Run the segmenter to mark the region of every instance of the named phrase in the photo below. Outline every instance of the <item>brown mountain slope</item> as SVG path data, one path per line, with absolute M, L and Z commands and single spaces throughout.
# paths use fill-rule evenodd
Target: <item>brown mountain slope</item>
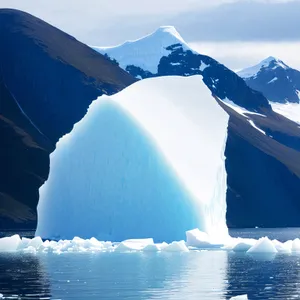
M 20 11 L 8 9 L 0 9 L 0 34 L 1 38 L 0 57 L 0 173 L 0 230 L 4 228 L 16 228 L 35 227 L 36 219 L 35 211 L 38 200 L 38 189 L 47 178 L 49 170 L 49 153 L 53 151 L 57 140 L 63 135 L 71 131 L 73 125 L 83 117 L 90 103 L 102 94 L 112 94 L 137 81 L 111 61 L 69 35 L 39 19 L 29 14 Z

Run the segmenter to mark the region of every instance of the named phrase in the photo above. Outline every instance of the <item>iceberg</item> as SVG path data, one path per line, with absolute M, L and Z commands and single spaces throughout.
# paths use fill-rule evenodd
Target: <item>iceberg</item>
M 133 239 L 124 241 L 119 244 L 115 249 L 116 252 L 133 251 L 139 251 L 144 250 L 146 247 L 153 246 L 151 247 L 155 246 L 152 238 L 148 238 L 150 239 Z
M 273 254 L 278 252 L 275 246 L 269 238 L 265 237 L 261 238 L 246 252 L 249 253 L 256 254 L 254 253 L 262 254 L 264 253 Z
M 14 235 L 10 237 L 8 237 L 0 238 L 0 252 L 15 251 L 18 249 L 21 243 L 21 239 L 19 235 Z
M 292 243 L 291 251 L 294 252 L 300 252 L 300 241 L 298 237 L 297 239 L 295 239 Z
M 235 252 L 247 252 L 253 245 L 249 243 L 245 242 L 240 242 L 242 243 L 239 243 L 235 246 L 234 247 L 232 250 Z
M 189 250 L 186 245 L 184 241 L 180 241 L 178 242 L 174 241 L 176 242 L 173 242 L 167 246 L 162 249 L 162 251 L 171 252 L 189 252 Z
M 102 241 L 111 241 L 118 242 L 130 239 L 152 238 L 158 243 L 184 240 L 186 231 L 197 228 L 214 239 L 228 235 L 226 223 L 226 176 L 224 151 L 227 137 L 228 115 L 218 104 L 202 80 L 202 76 L 185 77 L 174 76 L 148 79 L 135 83 L 114 96 L 102 96 L 92 103 L 83 119 L 75 125 L 71 133 L 61 138 L 50 158 L 50 172 L 48 180 L 40 189 L 40 200 L 38 206 L 38 223 L 36 235 L 46 239 L 72 239 L 75 235 L 85 239 L 94 237 Z
M 152 245 L 150 244 L 146 246 L 141 250 L 144 252 L 157 252 L 161 250 L 162 249 L 158 246 L 160 245 L 154 244 Z

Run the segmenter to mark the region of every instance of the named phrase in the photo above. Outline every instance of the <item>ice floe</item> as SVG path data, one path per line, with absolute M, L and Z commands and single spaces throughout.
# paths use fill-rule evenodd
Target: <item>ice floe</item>
M 240 296 L 231 297 L 230 300 L 248 300 L 248 296 L 246 295 L 238 295 Z
M 14 235 L 10 237 L 0 238 L 0 252 L 6 252 L 41 253 L 50 253 L 59 254 L 63 253 L 94 252 L 114 252 L 118 253 L 137 252 L 182 252 L 210 250 L 230 251 L 240 253 L 260 255 L 258 254 L 269 255 L 296 253 L 300 253 L 300 239 L 290 240 L 285 242 L 281 242 L 277 240 L 271 240 L 267 237 L 263 237 L 257 240 L 248 238 L 235 238 L 228 236 L 221 241 L 217 241 L 213 239 L 207 234 L 198 229 L 194 229 L 186 232 L 186 241 L 174 241 L 170 243 L 156 243 L 152 238 L 140 239 L 131 239 L 120 242 L 100 241 L 93 237 L 89 239 L 83 239 L 79 237 L 75 237 L 71 240 L 61 240 L 55 241 L 43 240 L 39 237 L 35 237 L 31 239 L 27 238 L 22 238 L 18 235 Z

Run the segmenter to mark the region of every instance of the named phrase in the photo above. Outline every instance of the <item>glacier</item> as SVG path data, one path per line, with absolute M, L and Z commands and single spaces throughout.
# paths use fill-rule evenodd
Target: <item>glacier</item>
M 51 154 L 49 178 L 40 189 L 40 200 L 38 206 L 38 224 L 35 236 L 51 239 L 73 239 L 75 235 L 86 239 L 93 237 L 100 240 L 117 242 L 130 239 L 152 238 L 157 242 L 168 242 L 184 240 L 186 231 L 197 228 L 209 235 L 212 241 L 227 237 L 228 233 L 226 222 L 226 176 L 224 151 L 227 137 L 228 115 L 218 104 L 202 80 L 202 76 L 178 77 L 174 76 L 148 79 L 135 83 L 114 96 L 102 96 L 91 104 L 85 117 L 75 125 L 71 133 L 62 137 L 57 144 L 56 150 Z

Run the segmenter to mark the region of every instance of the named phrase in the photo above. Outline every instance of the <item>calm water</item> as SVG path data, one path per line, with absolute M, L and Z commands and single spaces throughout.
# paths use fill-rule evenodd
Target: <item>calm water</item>
M 0 292 L 11 299 L 156 299 L 195 299 L 208 300 L 229 299 L 233 296 L 247 294 L 249 299 L 300 299 L 300 255 L 253 256 L 222 251 L 203 251 L 178 254 L 174 253 L 114 253 L 50 254 L 0 254 Z M 234 231 L 231 235 L 249 237 L 260 237 L 265 235 L 285 241 L 300 236 L 300 229 L 268 230 L 255 229 Z

